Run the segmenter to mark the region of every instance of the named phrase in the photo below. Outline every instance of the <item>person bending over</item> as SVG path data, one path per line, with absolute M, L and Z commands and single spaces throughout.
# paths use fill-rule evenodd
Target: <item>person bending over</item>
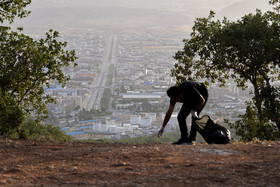
M 174 109 L 176 102 L 184 103 L 183 104 L 177 117 L 180 130 L 181 134 L 181 138 L 177 141 L 172 144 L 177 145 L 185 143 L 188 144 L 194 144 L 196 137 L 197 133 L 195 128 L 192 124 L 189 136 L 186 121 L 187 116 L 191 113 L 192 115 L 192 120 L 199 118 L 199 115 L 206 103 L 208 98 L 208 91 L 204 84 L 196 82 L 188 81 L 184 81 L 178 86 L 172 86 L 167 90 L 167 94 L 170 99 L 170 102 L 168 110 L 166 113 L 162 126 L 158 133 L 158 138 L 161 137 Z

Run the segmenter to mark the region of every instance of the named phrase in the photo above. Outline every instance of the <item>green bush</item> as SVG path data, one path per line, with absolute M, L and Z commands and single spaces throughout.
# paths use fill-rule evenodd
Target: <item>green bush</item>
M 255 140 L 253 139 L 258 139 L 262 141 L 267 140 L 275 140 L 279 139 L 279 136 L 277 127 L 275 123 L 270 120 L 263 118 L 263 120 L 259 120 L 257 113 L 257 109 L 250 103 L 248 103 L 247 106 L 246 112 L 244 115 L 240 115 L 241 119 L 233 123 L 231 123 L 227 120 L 226 122 L 230 127 L 235 129 L 236 131 L 236 135 L 240 136 L 241 137 L 241 141 L 245 141 L 247 142 Z
M 0 104 L 0 131 L 0 135 L 8 135 L 15 131 L 19 129 L 20 125 L 24 120 L 24 114 L 23 112 L 18 106 L 14 105 L 4 105 Z M 1 103 L 2 99 L 0 99 L 0 103 Z
M 20 128 L 17 132 L 13 133 L 14 138 L 25 139 L 29 139 L 44 138 L 53 140 L 58 141 L 71 141 L 72 139 L 71 137 L 67 135 L 62 131 L 61 131 L 59 127 L 56 127 L 50 124 L 41 124 L 31 119 L 29 119 L 29 120 L 22 124 Z
M 136 144 L 154 143 L 158 143 L 171 142 L 177 141 L 180 136 L 180 132 L 179 131 L 175 131 L 177 132 L 166 133 L 160 138 L 157 137 L 157 135 L 146 136 L 133 138 L 127 138 L 119 140 L 106 139 L 92 140 L 86 140 L 87 142 L 98 143 L 119 143 Z

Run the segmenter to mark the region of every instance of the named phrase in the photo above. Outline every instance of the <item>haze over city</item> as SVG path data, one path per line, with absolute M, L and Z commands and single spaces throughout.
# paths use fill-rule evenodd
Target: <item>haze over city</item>
M 16 20 L 14 26 L 20 26 L 24 28 L 24 32 L 36 38 L 44 37 L 44 33 L 51 29 L 59 31 L 61 39 L 68 42 L 67 48 L 76 50 L 78 58 L 78 68 L 68 68 L 63 71 L 72 78 L 63 89 L 54 83 L 50 88 L 46 88 L 46 93 L 57 98 L 57 104 L 47 106 L 50 113 L 49 122 L 60 127 L 69 134 L 81 139 L 91 138 L 96 139 L 102 138 L 117 139 L 128 137 L 148 136 L 157 133 L 163 120 L 163 115 L 167 108 L 169 103 L 165 92 L 168 87 L 175 84 L 176 80 L 169 74 L 175 63 L 173 55 L 184 47 L 183 39 L 188 38 L 196 18 L 208 16 L 211 9 L 216 13 L 216 18 L 221 19 L 225 17 L 234 21 L 249 13 L 254 13 L 257 8 L 265 12 L 271 8 L 267 0 L 158 0 L 48 0 L 40 1 L 33 0 L 28 9 L 32 13 L 26 18 Z M 242 92 L 231 80 L 225 88 L 219 88 L 216 84 L 208 87 L 210 96 L 204 112 L 214 118 L 222 121 L 226 118 L 234 119 L 245 110 L 245 102 L 250 97 L 249 90 Z M 167 132 L 178 130 L 176 112 L 168 124 Z
M 226 0 L 140 0 L 82 0 L 78 1 L 72 0 L 43 0 L 45 1 L 34 0 L 28 7 L 32 12 L 29 17 L 18 21 L 17 24 L 24 26 L 25 30 L 29 31 L 33 29 L 42 30 L 51 28 L 60 30 L 69 29 L 92 29 L 120 31 L 124 31 L 137 30 L 141 31 L 170 30 L 179 30 L 187 32 L 191 31 L 192 26 L 195 18 L 208 16 L 210 10 L 216 11 L 216 17 L 220 19 L 227 17 L 228 19 L 235 20 L 251 12 L 255 12 L 256 8 L 265 11 L 271 8 L 267 0 L 234 0 L 230 1 Z
M 280 171 L 280 21 L 280 0 L 0 0 L 0 186 L 133 186 L 204 186 L 260 186 L 279 187 Z M 17 18 L 29 12 L 25 10 L 32 12 L 27 17 Z

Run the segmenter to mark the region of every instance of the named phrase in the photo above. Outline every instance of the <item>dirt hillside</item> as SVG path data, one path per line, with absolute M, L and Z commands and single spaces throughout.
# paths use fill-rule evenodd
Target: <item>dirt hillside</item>
M 0 186 L 274 186 L 280 186 L 280 142 L 245 144 L 213 145 L 202 143 L 194 145 L 186 145 L 174 146 L 169 143 L 153 144 L 104 144 L 82 143 L 77 142 L 73 143 L 61 143 L 44 140 L 33 140 L 23 141 L 0 138 Z

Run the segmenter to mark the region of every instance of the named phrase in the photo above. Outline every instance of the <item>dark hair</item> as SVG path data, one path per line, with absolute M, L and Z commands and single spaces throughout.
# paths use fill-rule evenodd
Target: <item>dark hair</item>
M 170 87 L 167 91 L 167 93 L 168 97 L 172 98 L 176 98 L 179 97 L 179 96 L 181 92 L 181 91 L 178 87 L 174 86 Z

